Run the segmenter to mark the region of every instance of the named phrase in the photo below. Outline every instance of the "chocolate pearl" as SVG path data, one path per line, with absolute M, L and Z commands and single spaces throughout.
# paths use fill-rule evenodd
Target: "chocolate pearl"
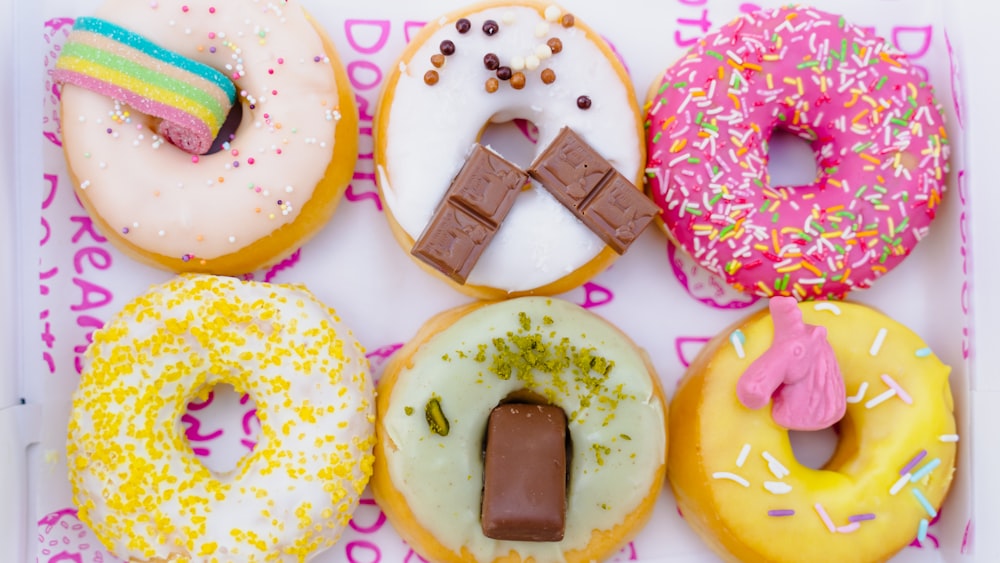
M 585 110 L 590 108 L 592 104 L 591 99 L 587 96 L 584 95 L 577 98 L 577 104 L 578 108 Z
M 439 46 L 441 53 L 447 56 L 454 54 L 455 50 L 455 44 L 450 40 L 443 40 Z
M 437 72 L 433 70 L 428 70 L 424 76 L 424 82 L 428 85 L 433 85 L 437 83 L 439 79 L 439 76 Z
M 510 81 L 511 86 L 515 89 L 518 90 L 522 89 L 525 85 L 526 80 L 525 75 L 521 72 L 516 72 L 511 76 Z
M 501 80 L 509 80 L 512 76 L 513 73 L 510 67 L 504 66 L 500 66 L 496 71 L 496 76 Z
M 552 54 L 558 54 L 562 49 L 562 43 L 559 38 L 553 37 L 548 40 L 546 44 L 548 45 L 551 50 Z
M 561 19 L 561 23 L 563 27 L 568 28 L 575 26 L 575 18 L 572 14 L 566 13 L 568 14 L 563 15 Z
M 496 92 L 499 87 L 499 82 L 495 77 L 491 77 L 486 80 L 485 88 L 488 93 L 492 93 Z
M 482 27 L 483 31 L 486 35 L 491 36 L 495 34 L 499 31 L 499 26 L 497 22 L 493 20 L 486 20 Z
M 546 84 L 550 84 L 554 82 L 556 78 L 556 76 L 553 70 L 549 68 L 546 68 L 541 71 L 541 80 Z
M 441 54 L 435 54 L 430 57 L 431 62 L 434 67 L 439 68 L 443 66 L 445 62 L 445 57 Z
M 500 65 L 499 57 L 493 53 L 487 53 L 484 57 L 484 64 L 487 69 L 492 71 L 498 69 Z
M 471 28 L 471 23 L 467 18 L 462 18 L 456 21 L 456 28 L 458 32 L 463 34 L 468 32 Z

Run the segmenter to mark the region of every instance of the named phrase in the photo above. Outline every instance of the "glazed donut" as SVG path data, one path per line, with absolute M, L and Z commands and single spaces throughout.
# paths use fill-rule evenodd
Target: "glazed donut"
M 335 314 L 302 286 L 265 284 L 197 274 L 187 274 L 153 288 L 131 302 L 94 335 L 74 398 L 67 445 L 69 475 L 79 516 L 117 557 L 132 561 L 301 561 L 338 541 L 372 472 L 374 436 L 374 396 L 364 350 Z M 215 475 L 198 460 L 187 441 L 180 421 L 188 403 L 205 395 L 217 384 L 227 384 L 252 397 L 261 426 L 258 445 L 229 472 Z
M 745 562 L 884 561 L 916 537 L 923 541 L 930 521 L 936 516 L 952 480 L 958 438 L 948 377 L 950 371 L 915 333 L 877 311 L 856 303 L 797 303 L 790 296 L 771 299 L 771 313 L 764 309 L 719 334 L 702 350 L 679 385 L 671 404 L 668 478 L 686 522 L 725 560 Z M 786 422 L 805 422 L 812 412 L 807 397 L 820 395 L 818 411 L 829 412 L 822 406 L 846 401 L 846 415 L 839 423 L 839 442 L 831 459 L 819 471 L 799 464 L 793 452 L 787 428 L 779 424 L 779 400 L 804 399 L 797 405 L 784 408 Z M 790 395 L 786 390 L 800 369 L 810 372 L 824 366 L 838 368 L 844 379 L 840 387 L 830 386 L 826 392 L 808 384 Z M 746 408 L 743 401 L 756 390 L 778 390 L 772 408 Z M 834 366 L 824 359 L 823 347 L 833 348 Z M 840 390 L 840 397 L 823 395 Z
M 568 126 L 631 183 L 640 186 L 644 156 L 641 115 L 630 79 L 614 52 L 596 32 L 559 7 L 528 0 L 514 0 L 476 5 L 429 21 L 410 43 L 386 80 L 374 121 L 376 177 L 390 225 L 399 244 L 409 253 L 432 224 L 435 212 L 487 125 L 522 118 L 537 125 L 536 159 Z M 490 299 L 527 294 L 555 294 L 576 287 L 609 265 L 618 254 L 535 180 L 521 190 L 530 180 L 524 177 L 522 185 L 510 187 L 517 199 L 466 279 L 449 279 L 420 259 L 417 263 L 469 295 Z M 657 210 L 650 204 L 650 221 Z
M 257 9 L 236 0 L 161 0 L 150 3 L 107 0 L 93 17 L 79 19 L 57 61 L 54 78 L 61 83 L 61 120 L 64 154 L 79 198 L 104 235 L 126 253 L 142 261 L 171 270 L 238 275 L 271 265 L 296 249 L 327 223 L 351 178 L 357 157 L 357 110 L 347 76 L 328 37 L 294 0 Z M 203 155 L 229 115 L 241 117 L 230 137 L 217 136 L 218 151 Z M 234 101 L 243 110 L 229 113 Z
M 901 262 L 927 233 L 947 184 L 949 145 L 943 118 L 931 88 L 900 52 L 888 43 L 839 17 L 809 8 L 784 7 L 741 16 L 699 42 L 652 85 L 648 98 L 648 191 L 661 208 L 663 225 L 669 236 L 696 261 L 740 290 L 764 296 L 793 296 L 798 299 L 841 298 L 854 288 L 864 288 Z M 791 133 L 809 142 L 817 158 L 817 182 L 804 186 L 772 186 L 768 172 L 768 144 L 775 129 Z
M 647 358 L 629 338 L 601 318 L 569 302 L 541 297 L 525 297 L 494 303 L 479 302 L 446 312 L 430 320 L 393 358 L 379 382 L 376 459 L 372 487 L 375 498 L 397 532 L 421 557 L 438 562 L 545 561 L 599 561 L 613 553 L 648 520 L 663 482 L 666 451 L 666 408 L 658 378 Z M 561 541 L 513 541 L 492 539 L 483 533 L 480 514 L 485 479 L 483 453 L 490 410 L 516 396 L 528 396 L 562 409 L 568 421 L 571 454 L 567 465 L 565 531 Z M 527 463 L 522 454 L 516 463 Z

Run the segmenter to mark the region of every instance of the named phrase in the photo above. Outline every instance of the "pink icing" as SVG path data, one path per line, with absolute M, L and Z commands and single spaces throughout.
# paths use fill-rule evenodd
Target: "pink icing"
M 846 395 L 843 380 L 832 348 L 826 339 L 827 333 L 825 327 L 805 324 L 795 299 L 788 297 L 777 297 L 770 300 L 769 306 L 774 326 L 774 337 L 770 348 L 754 361 L 741 376 L 737 385 L 737 397 L 744 406 L 751 409 L 760 409 L 773 399 L 772 416 L 777 424 L 791 430 L 818 430 L 829 427 L 841 419 L 846 411 Z
M 798 299 L 839 298 L 854 288 L 864 288 L 902 261 L 927 231 L 944 191 L 950 149 L 933 91 L 899 49 L 841 18 L 812 9 L 784 8 L 744 15 L 696 43 L 687 55 L 666 71 L 650 101 L 647 125 L 649 190 L 662 209 L 664 223 L 682 247 L 702 266 L 740 290 L 764 296 L 789 295 Z M 768 171 L 768 143 L 774 129 L 782 129 L 809 142 L 816 156 L 819 174 L 815 184 L 803 186 L 771 186 Z

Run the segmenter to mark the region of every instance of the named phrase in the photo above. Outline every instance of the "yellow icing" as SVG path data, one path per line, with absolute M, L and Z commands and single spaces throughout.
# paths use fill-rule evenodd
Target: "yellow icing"
M 849 401 L 845 418 L 839 424 L 840 439 L 834 455 L 820 471 L 802 465 L 795 459 L 787 431 L 773 423 L 769 407 L 750 411 L 737 401 L 736 384 L 743 371 L 771 344 L 773 329 L 770 315 L 765 310 L 723 332 L 710 342 L 691 366 L 672 400 L 670 422 L 671 455 L 667 473 L 686 521 L 723 557 L 732 561 L 828 561 L 885 560 L 917 536 L 920 521 L 934 518 L 918 499 L 925 497 L 933 512 L 940 507 L 952 480 L 956 453 L 953 403 L 948 380 L 949 370 L 914 332 L 875 310 L 853 303 L 800 303 L 805 323 L 825 326 L 844 378 Z M 920 477 L 913 483 L 899 472 L 924 449 L 927 453 L 908 473 Z M 887 393 L 891 388 L 883 374 L 903 390 L 910 404 L 898 393 Z M 768 516 L 771 510 L 795 510 L 791 516 Z M 940 464 L 921 477 L 919 471 L 928 463 Z M 875 515 L 851 525 L 850 516 Z M 829 516 L 829 526 L 820 514 Z
M 374 415 L 373 393 L 364 351 L 336 315 L 301 286 L 260 284 L 221 277 L 186 275 L 154 288 L 131 302 L 94 337 L 74 400 L 67 449 L 73 495 L 81 517 L 116 556 L 141 560 L 172 555 L 210 561 L 297 561 L 336 542 L 371 474 Z M 179 423 L 188 403 L 219 384 L 228 384 L 253 398 L 261 424 L 258 446 L 226 474 L 212 474 L 194 455 Z

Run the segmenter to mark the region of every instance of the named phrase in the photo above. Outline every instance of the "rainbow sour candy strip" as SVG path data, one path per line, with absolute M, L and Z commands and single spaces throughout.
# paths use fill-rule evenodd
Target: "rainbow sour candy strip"
M 163 120 L 160 132 L 175 144 L 191 153 L 202 154 L 208 151 L 236 100 L 236 88 L 225 75 L 211 67 L 158 46 L 142 36 L 100 18 L 85 17 L 77 19 L 56 63 L 54 77 L 57 81 L 82 87 L 126 103 L 139 111 Z

